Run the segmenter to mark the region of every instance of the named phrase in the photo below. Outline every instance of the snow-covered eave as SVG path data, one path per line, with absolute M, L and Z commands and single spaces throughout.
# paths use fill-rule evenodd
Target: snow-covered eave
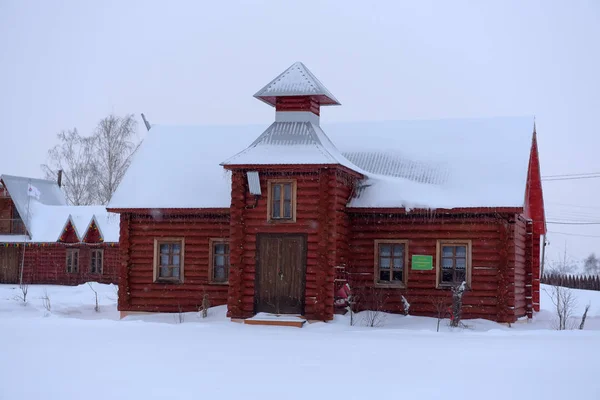
M 186 207 L 182 208 L 172 207 L 154 207 L 150 208 L 146 207 L 116 207 L 112 208 L 107 208 L 108 212 L 120 214 L 126 214 L 130 213 L 137 214 L 162 214 L 175 215 L 198 214 L 198 213 L 205 214 L 229 214 L 230 210 L 230 207 L 209 207 L 205 208 L 201 207 Z
M 365 177 L 362 173 L 356 171 L 348 167 L 338 163 L 321 163 L 313 164 L 309 163 L 297 164 L 229 164 L 221 163 L 224 169 L 229 170 L 250 169 L 259 171 L 276 169 L 277 171 L 302 172 L 312 171 L 316 168 L 336 168 L 341 169 L 361 179 Z
M 400 206 L 398 207 L 347 207 L 345 211 L 352 213 L 357 213 L 361 214 L 370 213 L 397 214 L 404 214 L 408 215 L 421 214 L 431 215 L 432 213 L 439 214 L 480 214 L 484 213 L 519 214 L 523 213 L 524 207 L 471 207 L 443 208 L 413 208 Z

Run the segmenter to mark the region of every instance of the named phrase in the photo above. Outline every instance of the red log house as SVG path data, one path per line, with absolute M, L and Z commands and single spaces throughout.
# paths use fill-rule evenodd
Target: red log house
M 331 320 L 346 282 L 359 300 L 361 309 L 378 307 L 389 312 L 402 312 L 402 295 L 409 301 L 411 314 L 436 316 L 435 301 L 451 298 L 451 287 L 465 281 L 468 289 L 464 297 L 463 317 L 512 322 L 539 310 L 540 238 L 546 231 L 535 126 L 531 117 L 340 123 L 320 125 L 321 107 L 340 103 L 302 63 L 295 63 L 254 96 L 275 109 L 275 120 L 268 128 L 242 125 L 194 127 L 152 126 L 108 208 L 120 216 L 119 309 L 123 315 L 134 312 L 171 312 L 197 310 L 206 295 L 212 305 L 226 305 L 231 319 L 246 319 L 260 313 L 299 315 L 309 320 Z
M 57 182 L 31 178 L 2 175 L 0 179 L 0 283 L 18 283 L 22 280 L 26 284 L 47 284 L 76 285 L 91 281 L 106 283 L 116 283 L 119 260 L 118 240 L 119 226 L 118 215 L 108 213 L 103 206 L 68 206 L 64 195 Z

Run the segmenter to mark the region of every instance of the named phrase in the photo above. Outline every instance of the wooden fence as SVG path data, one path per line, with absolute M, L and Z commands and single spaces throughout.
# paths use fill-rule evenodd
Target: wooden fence
M 600 291 L 600 276 L 586 276 L 562 274 L 544 274 L 541 279 L 541 283 L 546 284 L 559 286 L 577 289 L 581 289 L 590 290 Z

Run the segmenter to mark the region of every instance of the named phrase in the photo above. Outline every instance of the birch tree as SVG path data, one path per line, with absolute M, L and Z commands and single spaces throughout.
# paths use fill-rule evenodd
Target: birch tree
M 59 170 L 63 170 L 62 186 L 68 203 L 74 205 L 90 205 L 95 203 L 96 199 L 96 189 L 95 191 L 96 180 L 93 156 L 93 139 L 84 137 L 79 134 L 76 128 L 60 132 L 57 137 L 60 143 L 49 150 L 48 155 L 47 163 L 42 165 L 43 170 L 47 179 L 56 181 Z
M 137 126 L 137 122 L 132 114 L 122 117 L 111 114 L 100 121 L 94 133 L 93 140 L 94 162 L 94 167 L 96 171 L 97 187 L 97 198 L 99 203 L 104 204 L 108 203 L 122 179 L 126 171 L 130 164 L 132 156 L 138 146 L 136 130 Z

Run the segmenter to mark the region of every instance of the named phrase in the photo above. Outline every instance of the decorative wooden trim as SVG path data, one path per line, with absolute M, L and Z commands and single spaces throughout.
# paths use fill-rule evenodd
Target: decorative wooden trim
M 383 288 L 407 288 L 408 265 L 409 259 L 408 255 L 409 245 L 409 241 L 404 239 L 378 239 L 374 241 L 374 275 L 373 277 L 375 286 Z M 379 281 L 379 244 L 404 244 L 404 254 L 403 275 L 403 279 L 401 283 L 383 283 Z
M 214 245 L 219 243 L 223 243 L 230 244 L 230 240 L 227 238 L 209 238 L 209 251 L 208 280 L 209 284 L 214 285 L 229 285 L 229 279 L 231 268 L 230 256 L 231 250 L 228 257 L 228 280 L 224 282 L 217 282 L 213 281 L 214 259 Z
M 260 165 L 252 164 L 240 164 L 238 165 L 232 164 L 230 165 L 223 165 L 223 168 L 227 170 L 252 170 L 262 172 L 284 172 L 293 173 L 316 172 L 322 169 L 333 169 L 345 172 L 352 176 L 360 179 L 364 178 L 364 175 L 340 164 L 289 164 L 285 165 L 279 164 L 264 164 Z
M 184 270 L 185 248 L 185 239 L 180 237 L 178 238 L 168 237 L 162 238 L 154 238 L 154 245 L 153 268 L 153 283 L 184 283 Z M 181 245 L 180 264 L 180 273 L 179 278 L 161 278 L 158 276 L 159 260 L 159 243 L 178 243 Z
M 65 263 L 65 268 L 67 273 L 78 273 L 79 271 L 79 248 L 67 248 L 66 250 Z M 70 272 L 68 269 L 69 265 L 68 264 L 69 254 L 73 254 L 76 255 L 77 263 L 77 267 L 74 271 L 72 267 Z M 73 257 L 72 260 L 73 262 Z
M 467 287 L 471 287 L 472 263 L 472 240 L 437 240 L 436 245 L 436 288 L 440 289 L 449 288 L 453 286 L 450 284 L 440 284 L 441 258 L 441 249 L 442 245 L 446 244 L 451 245 L 458 245 L 462 244 L 467 246 L 466 265 L 465 280 L 466 278 Z
M 102 248 L 91 248 L 90 251 L 90 259 L 89 268 L 90 274 L 94 274 L 103 275 L 104 271 L 104 249 Z M 100 253 L 101 257 L 100 272 L 92 272 L 91 267 L 92 269 L 92 257 L 93 253 Z
M 297 198 L 297 179 L 269 179 L 267 182 L 267 221 L 273 223 L 296 223 Z M 272 184 L 284 184 L 289 182 L 292 186 L 291 201 L 291 218 L 272 218 L 272 200 Z M 280 215 L 284 214 L 283 213 L 283 201 L 281 201 L 281 211 Z M 284 194 L 282 191 L 281 195 L 283 198 Z

